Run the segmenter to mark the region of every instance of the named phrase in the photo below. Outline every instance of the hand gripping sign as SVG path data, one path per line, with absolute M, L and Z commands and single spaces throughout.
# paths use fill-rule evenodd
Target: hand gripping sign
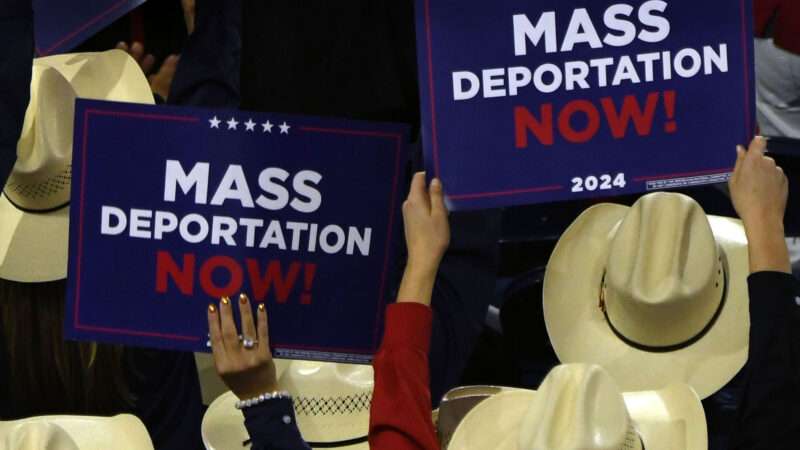
M 712 0 L 694 3 L 674 0 L 617 1 L 539 0 L 417 0 L 417 30 L 426 166 L 443 180 L 452 209 L 472 209 L 614 195 L 726 181 L 735 159 L 735 144 L 749 141 L 754 129 L 751 4 L 745 0 Z
M 207 351 L 207 303 L 246 291 L 254 303 L 266 303 L 269 309 L 271 340 L 279 357 L 366 363 L 378 346 L 384 307 L 394 267 L 390 242 L 400 224 L 396 217 L 402 194 L 399 184 L 407 136 L 407 127 L 274 114 L 133 105 L 81 100 L 77 101 L 70 226 L 67 337 L 194 351 Z

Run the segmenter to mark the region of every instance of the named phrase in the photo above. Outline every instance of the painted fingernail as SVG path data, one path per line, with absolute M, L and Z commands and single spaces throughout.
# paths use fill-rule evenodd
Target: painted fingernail
M 227 305 L 229 304 L 230 300 L 228 296 L 223 296 L 221 300 L 222 304 Z
M 246 304 L 248 300 L 247 294 L 241 293 L 239 297 L 239 300 L 242 305 Z
M 258 306 L 258 310 L 261 312 L 263 312 L 267 309 L 265 309 L 265 304 L 263 303 L 260 303 Z
M 209 304 L 208 308 L 209 312 L 214 313 L 216 312 L 216 306 L 213 304 Z

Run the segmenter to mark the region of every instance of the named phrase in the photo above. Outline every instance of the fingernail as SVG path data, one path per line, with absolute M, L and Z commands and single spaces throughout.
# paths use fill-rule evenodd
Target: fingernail
M 223 296 L 221 300 L 222 304 L 227 305 L 229 304 L 230 300 L 228 296 Z
M 208 348 L 212 347 L 211 341 L 209 340 L 207 340 L 206 343 L 206 347 Z
M 216 312 L 216 306 L 212 303 L 213 304 L 209 304 L 208 308 L 209 312 L 214 313 Z
M 260 303 L 258 306 L 258 309 L 260 312 L 264 312 L 265 310 L 265 305 L 264 303 Z
M 240 304 L 244 305 L 245 304 L 247 303 L 248 299 L 248 298 L 245 293 L 241 293 L 239 297 Z
M 431 183 L 432 187 L 438 188 L 441 187 L 441 182 L 438 178 L 434 178 Z

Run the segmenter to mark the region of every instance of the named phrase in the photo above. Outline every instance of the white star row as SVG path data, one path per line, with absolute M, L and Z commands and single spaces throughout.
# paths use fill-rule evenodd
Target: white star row
M 245 126 L 244 131 L 252 132 L 256 132 L 256 126 L 260 125 L 263 129 L 262 133 L 272 133 L 272 129 L 275 125 L 268 120 L 263 123 L 257 123 L 250 118 L 242 124 Z M 221 120 L 215 115 L 213 118 L 209 119 L 210 128 L 215 129 L 220 129 L 220 124 L 223 123 L 227 124 L 227 130 L 237 130 L 240 123 L 233 117 L 226 121 Z M 291 127 L 285 120 L 282 124 L 278 124 L 279 132 L 281 134 L 289 134 L 289 130 Z

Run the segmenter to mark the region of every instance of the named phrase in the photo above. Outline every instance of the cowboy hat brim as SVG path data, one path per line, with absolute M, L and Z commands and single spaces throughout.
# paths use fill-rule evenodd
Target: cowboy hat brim
M 648 450 L 671 450 L 675 449 L 698 450 L 705 450 L 708 446 L 707 424 L 705 414 L 699 396 L 688 384 L 672 384 L 663 389 L 656 391 L 624 392 L 623 396 L 627 409 L 642 440 L 644 448 Z
M 50 416 L 41 416 L 5 422 L 0 421 L 0 442 L 4 442 L 6 436 L 20 426 L 35 422 L 41 422 L 55 425 L 64 430 L 80 450 L 105 450 L 109 449 L 122 450 L 153 450 L 153 444 L 143 423 L 135 416 L 128 414 L 122 414 L 117 416 L 107 417 L 75 416 L 58 415 Z
M 441 444 L 445 449 L 453 434 L 458 425 L 469 412 L 482 401 L 495 395 L 510 390 L 514 390 L 514 388 L 486 385 L 473 385 L 453 388 L 443 396 L 438 408 L 433 411 L 434 422 Z
M 455 430 L 446 450 L 475 450 L 482 449 L 509 450 L 518 448 L 519 434 L 523 419 L 532 402 L 536 395 L 535 390 L 509 389 L 494 395 L 482 401 L 465 416 Z
M 543 308 L 546 327 L 555 352 L 562 363 L 594 363 L 602 366 L 615 378 L 623 391 L 639 391 L 661 388 L 670 384 L 684 382 L 693 387 L 703 399 L 721 388 L 737 374 L 747 360 L 749 325 L 748 298 L 746 280 L 748 273 L 747 240 L 740 220 L 708 215 L 709 223 L 720 249 L 727 278 L 727 290 L 722 307 L 713 326 L 696 342 L 677 350 L 666 352 L 647 351 L 630 346 L 615 335 L 599 306 L 599 292 L 611 242 L 618 225 L 628 211 L 629 207 L 613 204 L 601 204 L 585 210 L 564 233 L 553 251 L 546 270 L 543 292 Z
M 0 194 L 0 278 L 20 282 L 47 282 L 66 278 L 67 274 L 69 207 L 65 206 L 55 211 L 44 213 L 24 212 L 12 204 L 4 194 Z
M 683 384 L 676 384 L 658 391 L 628 392 L 622 394 L 633 425 L 647 450 L 707 450 L 707 424 L 700 399 L 690 386 Z M 497 450 L 519 450 L 519 439 L 521 427 L 533 425 L 522 422 L 538 392 L 531 390 L 511 389 L 495 395 L 483 401 L 466 415 L 454 433 L 447 450 L 481 450 L 491 448 Z

